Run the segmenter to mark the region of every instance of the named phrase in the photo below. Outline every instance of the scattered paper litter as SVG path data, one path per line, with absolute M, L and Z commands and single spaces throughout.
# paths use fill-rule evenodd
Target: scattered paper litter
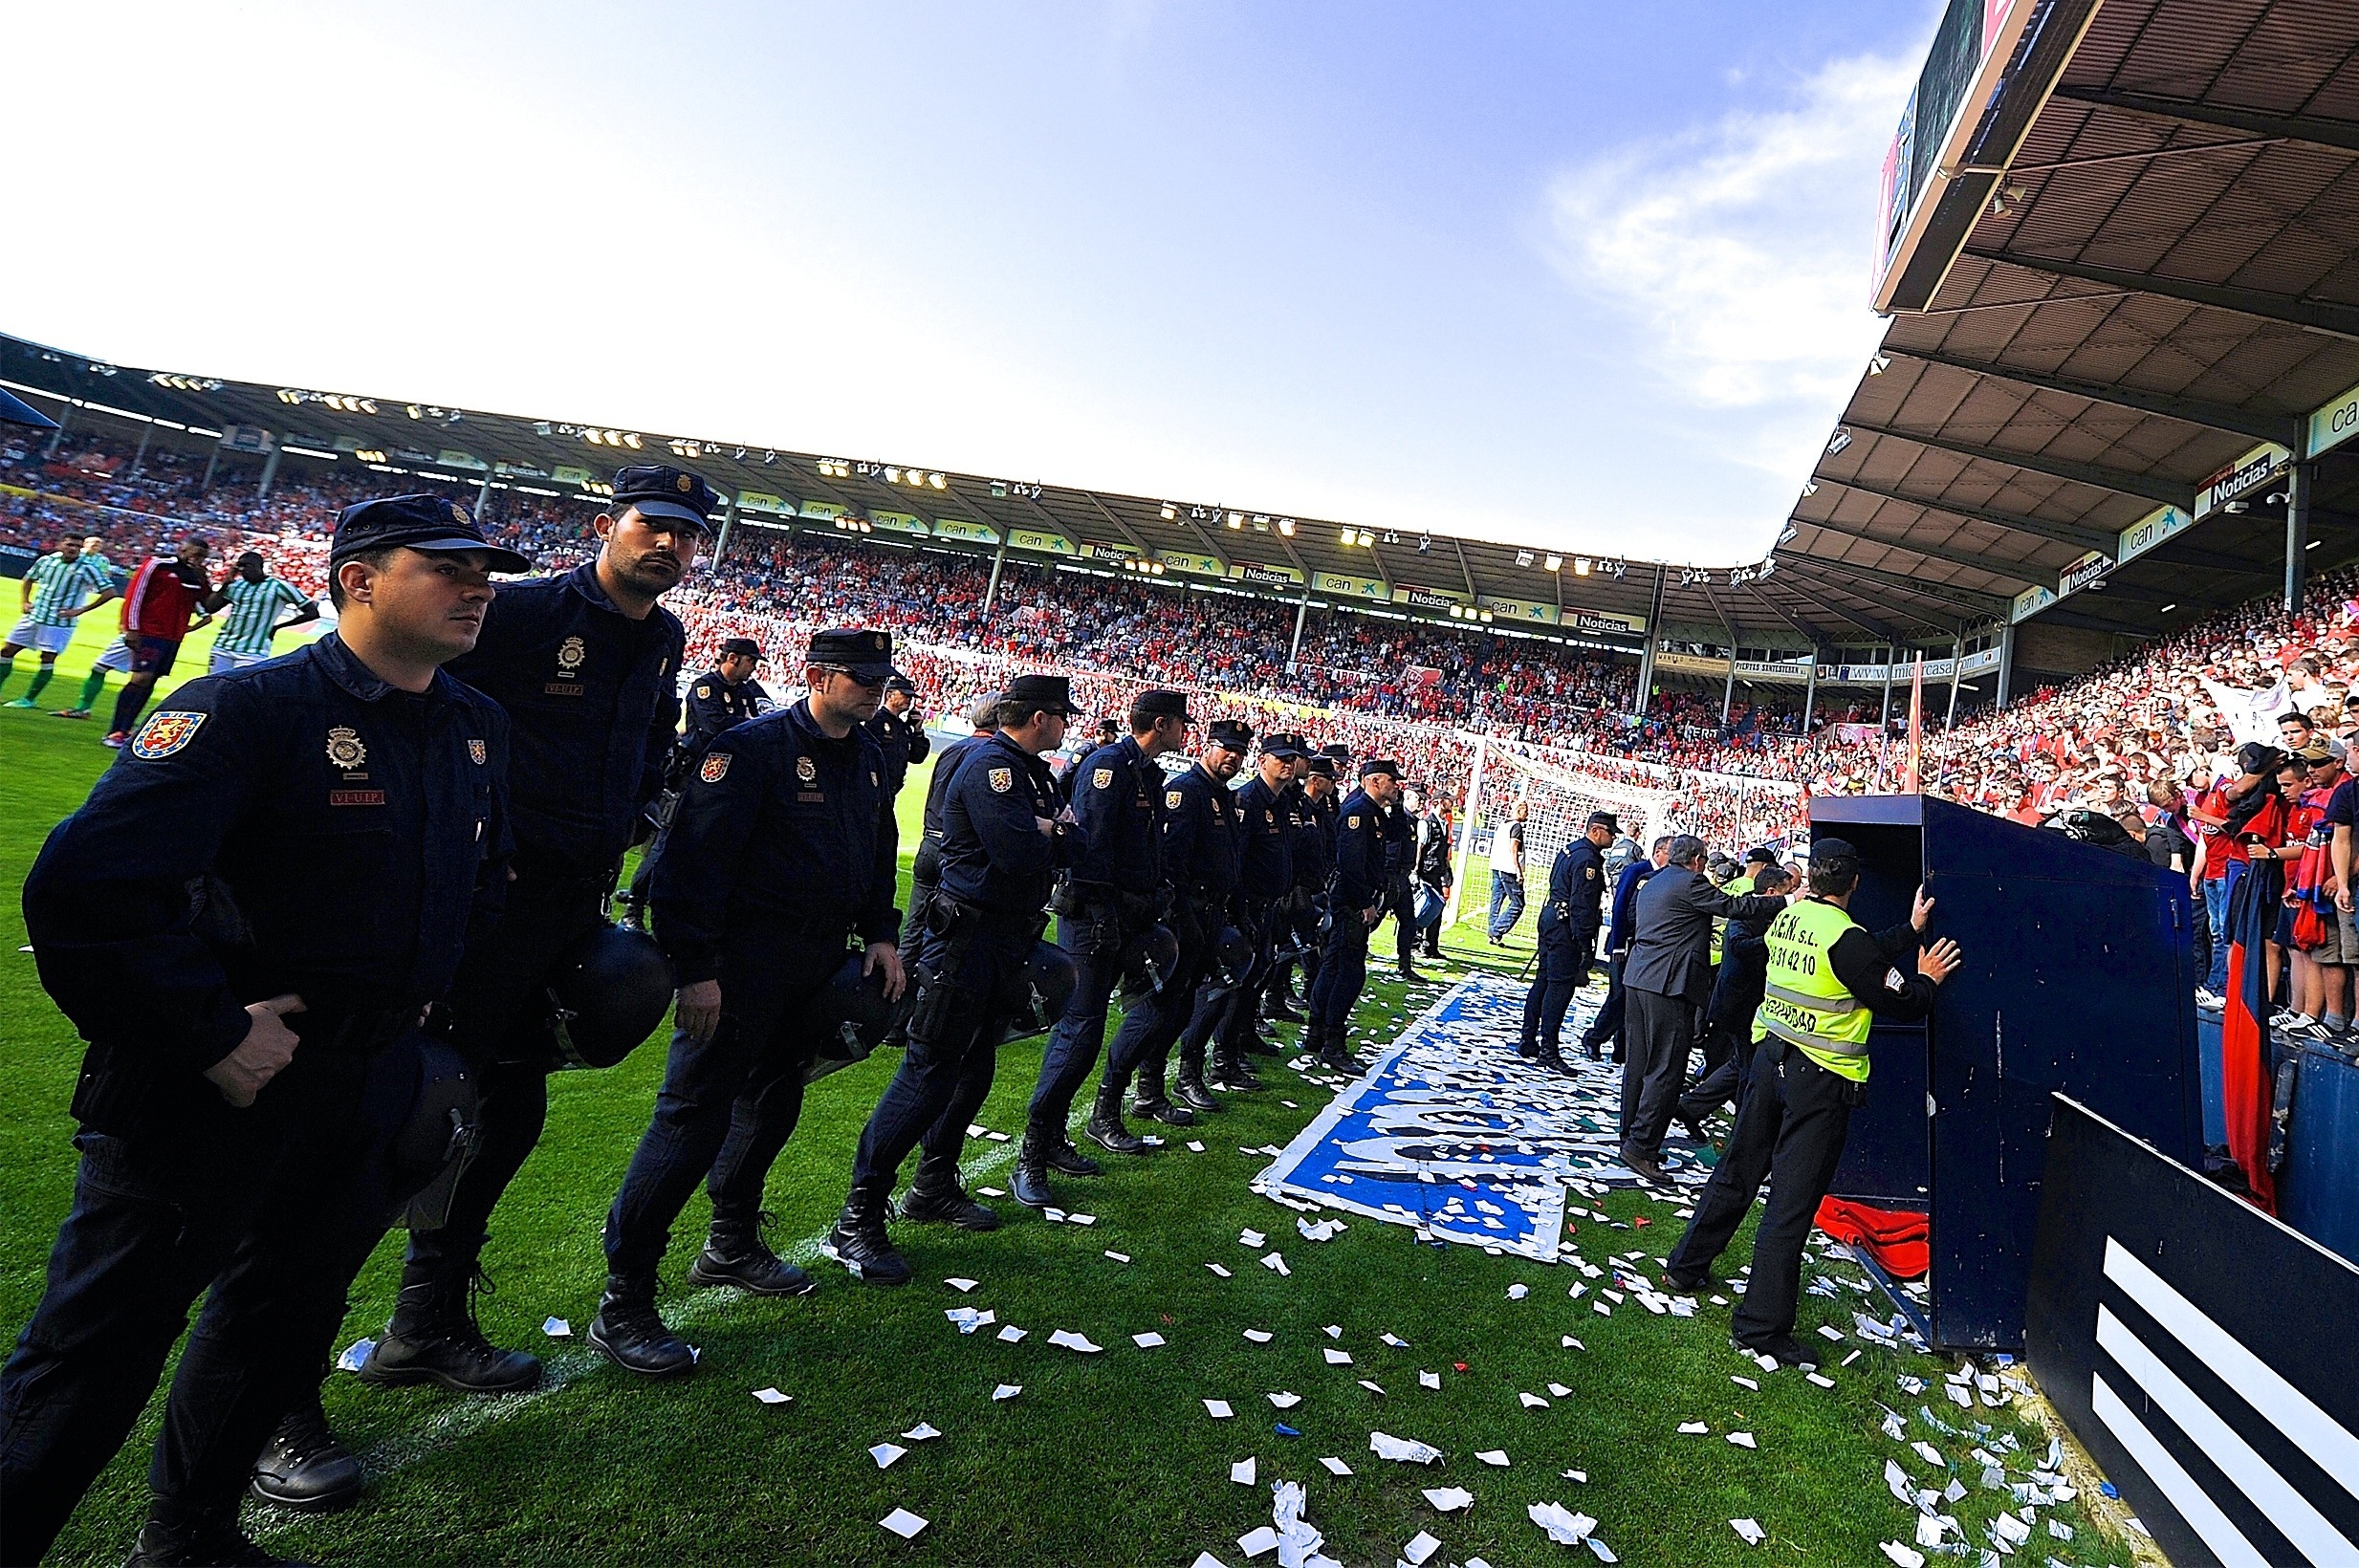
M 1828 1324 L 1820 1324 L 1817 1331 L 1822 1337 L 1836 1342 L 1843 1340 L 1846 1337 L 1842 1331 Z
M 871 1447 L 868 1450 L 880 1470 L 888 1468 L 908 1451 L 906 1448 L 887 1442 Z
M 1371 1431 L 1369 1448 L 1383 1458 L 1408 1463 L 1430 1464 L 1440 1462 L 1443 1456 L 1440 1450 L 1419 1441 L 1397 1438 L 1381 1431 Z
M 1698 1421 L 1680 1424 L 1677 1429 L 1681 1435 L 1695 1435 L 1708 1433 L 1710 1428 L 1707 1423 Z
M 1012 1324 L 1002 1326 L 996 1338 L 1003 1342 L 1014 1343 L 1021 1341 L 1026 1336 L 1028 1331 Z
M 1529 1288 L 1527 1284 L 1518 1282 L 1508 1287 L 1506 1295 L 1508 1299 L 1515 1300 L 1520 1300 L 1526 1298 L 1529 1295 Z
M 1256 1343 L 1270 1343 L 1274 1337 L 1270 1331 L 1254 1329 L 1243 1331 L 1243 1336 L 1247 1340 Z
M 1924 1568 L 1926 1558 L 1922 1554 L 1905 1543 L 1895 1540 L 1881 1542 L 1881 1551 L 1898 1568 Z
M 1472 1492 L 1460 1488 L 1425 1489 L 1423 1494 L 1431 1506 L 1441 1512 L 1450 1512 L 1467 1509 L 1474 1499 Z
M 1346 1351 L 1331 1347 L 1322 1347 L 1322 1354 L 1326 1363 L 1332 1365 L 1343 1365 L 1352 1364 L 1353 1360 L 1350 1354 Z
M 1815 1371 L 1805 1372 L 1805 1380 L 1821 1387 L 1831 1389 L 1836 1386 L 1834 1381 Z
M 1758 1546 L 1766 1539 L 1766 1534 L 1756 1520 L 1748 1517 L 1728 1520 L 1731 1526 L 1748 1546 Z
M 1587 1474 L 1584 1470 L 1567 1470 L 1560 1472 L 1563 1478 L 1585 1484 L 1588 1479 Z
M 1200 1552 L 1189 1568 L 1226 1568 L 1226 1565 L 1208 1552 Z
M 1756 1380 L 1738 1375 L 1732 1375 L 1731 1381 L 1738 1385 L 1753 1391 L 1758 1392 L 1759 1384 Z
M 1367 1390 L 1378 1395 L 1384 1395 L 1386 1391 L 1378 1383 L 1366 1379 L 1359 1379 L 1359 1385 Z
M 1331 1473 L 1337 1476 L 1349 1476 L 1354 1473 L 1348 1465 L 1338 1456 L 1324 1456 L 1318 1462 Z
M 929 1421 L 922 1421 L 900 1435 L 906 1438 L 913 1443 L 922 1443 L 930 1438 L 941 1437 L 942 1429 Z
M 557 1317 L 550 1317 L 544 1319 L 542 1329 L 545 1336 L 553 1339 L 569 1338 L 573 1332 L 567 1319 Z
M 1495 1468 L 1509 1468 L 1510 1462 L 1509 1457 L 1503 1449 L 1480 1450 L 1474 1456 L 1481 1462 Z
M 1140 1348 L 1153 1348 L 1165 1345 L 1167 1340 L 1158 1333 L 1150 1331 L 1131 1336 L 1135 1344 Z
M 1343 1331 L 1340 1324 L 1324 1325 L 1323 1331 L 1330 1339 L 1340 1339 Z
M 906 1539 L 911 1539 L 928 1527 L 928 1520 L 902 1508 L 896 1508 L 884 1519 L 879 1521 L 881 1526 Z
M 1018 1396 L 1022 1390 L 1022 1385 L 1002 1383 L 996 1386 L 992 1397 L 994 1402 L 1009 1400 Z
M 1527 1408 L 1549 1408 L 1549 1400 L 1528 1392 L 1521 1392 L 1518 1397 L 1522 1405 Z
M 1048 1342 L 1086 1354 L 1101 1353 L 1103 1347 L 1089 1340 L 1086 1336 L 1073 1331 L 1058 1330 L 1050 1334 Z
M 1186 1148 L 1192 1152 L 1205 1152 L 1205 1144 L 1200 1141 L 1191 1140 L 1185 1144 Z
M 1757 1449 L 1758 1446 L 1754 1433 L 1740 1431 L 1727 1434 L 1727 1443 L 1749 1449 Z
M 1275 1407 L 1281 1410 L 1290 1409 L 1300 1402 L 1300 1396 L 1290 1391 L 1272 1392 L 1265 1396 L 1270 1404 Z
M 1551 1395 L 1558 1398 L 1569 1397 L 1573 1392 L 1569 1387 L 1559 1383 L 1552 1383 L 1546 1384 Z
M 1130 1255 L 1114 1250 L 1105 1250 L 1103 1255 L 1111 1260 L 1125 1264 L 1130 1263 L 1132 1259 Z
M 1274 1251 L 1260 1259 L 1264 1266 L 1282 1275 L 1290 1275 L 1291 1272 L 1280 1252 Z
M 1219 1278 L 1229 1278 L 1233 1277 L 1231 1271 L 1218 1263 L 1207 1262 L 1206 1267 Z
M 1259 1248 L 1265 1244 L 1266 1238 L 1262 1232 L 1248 1228 L 1240 1231 L 1239 1244 L 1248 1248 Z
M 1322 1243 L 1332 1239 L 1334 1235 L 1345 1228 L 1342 1221 L 1331 1219 L 1314 1224 L 1303 1218 L 1298 1218 L 1297 1224 L 1299 1232 L 1307 1240 L 1316 1243 Z
M 339 1358 L 337 1363 L 339 1369 L 356 1374 L 367 1361 L 377 1341 L 363 1338 L 348 1347 Z
M 1278 1532 L 1268 1525 L 1262 1525 L 1239 1537 L 1237 1542 L 1238 1548 L 1248 1558 L 1258 1557 L 1277 1548 L 1279 1542 Z
M 753 1397 L 765 1405 L 780 1405 L 791 1402 L 792 1397 L 773 1386 L 753 1390 Z
M 1381 1341 L 1388 1346 L 1395 1348 L 1408 1348 L 1409 1343 L 1388 1331 L 1380 1336 Z
M 1588 1515 L 1570 1512 L 1558 1503 L 1551 1501 L 1527 1505 L 1527 1512 L 1533 1522 L 1538 1525 L 1556 1542 L 1566 1545 L 1582 1544 L 1595 1529 L 1597 1521 Z
M 1230 1419 L 1234 1413 L 1228 1401 L 1205 1398 L 1202 1402 L 1211 1417 L 1217 1419 Z
M 1244 1459 L 1232 1464 L 1230 1468 L 1230 1477 L 1233 1482 L 1250 1487 L 1256 1484 L 1257 1468 L 1257 1459 L 1252 1455 Z
M 958 1277 L 946 1278 L 944 1283 L 963 1294 L 970 1293 L 977 1287 L 978 1281 L 970 1278 Z
M 1440 1547 L 1442 1543 L 1429 1533 L 1422 1531 L 1402 1549 L 1401 1557 L 1414 1568 L 1420 1568 Z
M 1441 1386 L 1441 1382 L 1438 1374 L 1429 1371 L 1420 1371 L 1418 1375 L 1420 1385 L 1430 1390 L 1439 1390 Z

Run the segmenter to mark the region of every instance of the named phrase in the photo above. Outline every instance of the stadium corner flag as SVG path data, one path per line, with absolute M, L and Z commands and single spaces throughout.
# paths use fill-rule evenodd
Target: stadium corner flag
M 2269 1163 L 2274 1075 L 2270 1068 L 2267 1021 L 2270 1013 L 2264 947 L 2279 904 L 2277 869 L 2273 863 L 2254 862 L 2238 874 L 2232 861 L 2232 885 L 2223 936 L 2230 943 L 2222 1035 L 2222 1088 L 2228 1147 L 2242 1170 L 2254 1203 L 2268 1212 L 2275 1213 L 2274 1184 Z

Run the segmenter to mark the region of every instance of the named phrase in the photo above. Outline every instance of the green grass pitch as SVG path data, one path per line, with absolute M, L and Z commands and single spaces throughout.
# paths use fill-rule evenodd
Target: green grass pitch
M 1544 1563 L 1569 1560 L 1527 1517 L 1526 1505 L 1550 1499 L 1600 1519 L 1599 1534 L 1628 1564 L 1869 1564 L 1914 1525 L 1881 1480 L 1889 1457 L 1936 1487 L 1944 1478 L 1878 1430 L 1882 1404 L 1912 1413 L 1893 1375 L 1934 1376 L 1947 1362 L 1869 1349 L 1825 1391 L 1783 1371 L 1747 1392 L 1730 1375 L 1759 1373 L 1727 1348 L 1723 1308 L 1685 1321 L 1567 1300 L 1570 1270 L 1413 1243 L 1405 1230 L 1363 1220 L 1324 1246 L 1301 1241 L 1289 1212 L 1247 1190 L 1265 1159 L 1238 1147 L 1285 1143 L 1323 1101 L 1290 1072 L 1164 1148 L 1059 1189 L 1096 1227 L 1053 1226 L 1003 1200 L 1008 1225 L 992 1236 L 897 1226 L 917 1282 L 897 1292 L 862 1288 L 822 1259 L 817 1295 L 788 1303 L 687 1291 L 682 1275 L 706 1216 L 701 1192 L 684 1217 L 666 1269 L 666 1309 L 704 1356 L 692 1380 L 649 1386 L 604 1363 L 579 1338 L 596 1309 L 601 1219 L 647 1113 L 664 1061 L 659 1043 L 611 1072 L 557 1076 L 546 1138 L 500 1209 L 485 1263 L 500 1288 L 483 1309 L 492 1338 L 542 1353 L 551 1375 L 541 1393 L 493 1402 L 330 1379 L 328 1411 L 374 1474 L 357 1510 L 316 1519 L 250 1507 L 247 1522 L 274 1551 L 354 1564 L 754 1562 L 1189 1565 L 1201 1550 L 1236 1568 L 1238 1536 L 1270 1519 L 1270 1480 L 1301 1479 L 1331 1557 L 1385 1565 L 1422 1529 L 1445 1543 L 1435 1562 Z M 11 1113 L 0 1128 L 0 1329 L 11 1339 L 33 1306 L 74 1171 L 66 1107 L 79 1052 L 72 1031 L 39 989 L 14 896 L 0 918 L 0 1062 Z M 0 878 L 14 890 L 47 833 L 110 760 L 92 726 L 0 709 Z M 821 1234 L 842 1198 L 852 1143 L 895 1062 L 886 1053 L 819 1082 L 769 1185 L 775 1241 L 786 1252 Z M 76 1564 L 119 1561 L 141 1517 L 159 1401 L 84 1503 L 51 1560 Z M 1609 1209 L 1655 1222 L 1627 1231 L 1582 1222 L 1576 1239 L 1592 1260 L 1640 1245 L 1658 1258 L 1677 1233 L 1670 1207 L 1624 1194 Z M 983 1125 L 1016 1132 L 1041 1052 L 1038 1038 L 1006 1049 Z M 390 1310 L 399 1237 L 363 1273 L 341 1342 L 378 1332 Z M 2074 1543 L 2037 1536 L 2020 1560 L 2127 1561 L 2070 1507 Z M 1448 1458 L 1431 1470 L 1385 1462 L 1367 1450 L 1371 1427 L 1434 1444 Z M 1480 939 L 1481 866 L 1445 975 L 1501 959 Z M 1017 1344 L 957 1334 L 943 1315 L 952 1305 L 986 1307 L 1030 1333 Z M 1369 1029 L 1437 995 L 1376 980 L 1362 1009 Z M 924 1420 L 944 1432 L 882 1472 L 866 1451 Z M 1003 1187 L 1013 1145 L 976 1140 L 968 1146 L 971 1181 Z M 1243 1226 L 1266 1230 L 1294 1272 L 1280 1278 L 1237 1241 Z M 1849 1292 L 1837 1302 L 1804 1296 L 1803 1336 L 1828 1318 L 1849 1327 Z M 1449 1485 L 1474 1492 L 1470 1512 L 1438 1515 L 1419 1493 Z M 876 1522 L 899 1506 L 931 1521 L 906 1544 Z M 1340 1324 L 1356 1365 L 1324 1365 L 1325 1324 Z M 1915 1427 L 1975 1485 L 1964 1444 Z M 1978 1538 L 1995 1495 L 1977 1489 L 1958 1509 Z M 1086 1358 L 1046 1344 L 1062 1327 L 1107 1347 Z M 927 783 L 921 767 L 902 798 L 906 845 Z M 1574 1391 L 1537 1410 L 1517 1399 L 1553 1381 Z M 66 685 L 101 641 L 94 627 L 67 657 Z M 1229 1465 L 1258 1455 L 1260 1485 L 1234 1485 Z M 1768 1542 L 1746 1548 L 1727 1521 L 1759 1520 Z M 1262 1396 L 1282 1389 L 1303 1396 L 1281 1419 Z M 769 1408 L 751 1392 L 775 1383 L 794 1403 Z M 576 1339 L 543 1338 L 549 1316 L 570 1318 Z M 1209 1419 L 1205 1397 L 1231 1400 L 1234 1419 Z M 1757 1432 L 1758 1451 L 1723 1441 L 1732 1428 Z M 1340 1455 L 1355 1473 L 1332 1478 L 1317 1461 Z M 966 1296 L 942 1284 L 951 1274 L 982 1282 Z M 1130 1337 L 1149 1330 L 1169 1342 L 1141 1351 Z M 1474 1457 L 1495 1448 L 1512 1459 L 1503 1470 Z M 2011 1414 L 1983 1415 L 2035 1442 Z M 322 867 L 321 918 L 337 896 Z

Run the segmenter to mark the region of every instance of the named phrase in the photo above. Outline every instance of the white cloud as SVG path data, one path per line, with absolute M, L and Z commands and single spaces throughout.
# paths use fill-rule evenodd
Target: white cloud
M 1905 61 L 1867 55 L 1829 63 L 1800 86 L 1792 108 L 1731 114 L 1712 128 L 1673 140 L 1620 148 L 1560 176 L 1547 192 L 1550 256 L 1568 283 L 1615 310 L 1628 326 L 1637 360 L 1688 403 L 1712 411 L 1713 437 L 1735 461 L 1801 478 L 1882 331 L 1868 302 L 1874 220 L 1871 207 L 1884 152 L 1915 69 Z

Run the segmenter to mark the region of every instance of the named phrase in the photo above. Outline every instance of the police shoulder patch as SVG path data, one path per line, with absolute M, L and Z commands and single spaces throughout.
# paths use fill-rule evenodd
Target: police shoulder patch
M 709 698 L 712 695 L 710 685 L 707 683 L 700 683 L 694 689 L 694 694 L 701 699 Z
M 1092 774 L 1092 784 L 1095 789 L 1107 789 L 1113 782 L 1114 773 L 1111 768 L 1097 768 Z
M 1353 814 L 1345 817 L 1345 826 L 1356 830 L 1360 827 L 1361 819 L 1359 814 Z
M 487 742 L 479 738 L 470 738 L 468 743 L 470 759 L 477 766 L 487 765 L 488 757 Z
M 728 773 L 731 761 L 731 753 L 715 751 L 708 754 L 700 768 L 699 776 L 704 783 L 716 784 L 722 781 Z
M 1179 809 L 1184 803 L 1185 796 L 1183 791 L 1175 788 L 1166 792 L 1166 804 L 1169 809 Z
M 135 757 L 144 760 L 155 760 L 171 755 L 184 749 L 193 738 L 209 715 L 206 712 L 187 710 L 159 710 L 148 719 L 131 744 L 130 750 Z
M 1012 768 L 992 768 L 988 773 L 988 783 L 994 793 L 1008 794 L 1012 789 L 1014 781 Z

